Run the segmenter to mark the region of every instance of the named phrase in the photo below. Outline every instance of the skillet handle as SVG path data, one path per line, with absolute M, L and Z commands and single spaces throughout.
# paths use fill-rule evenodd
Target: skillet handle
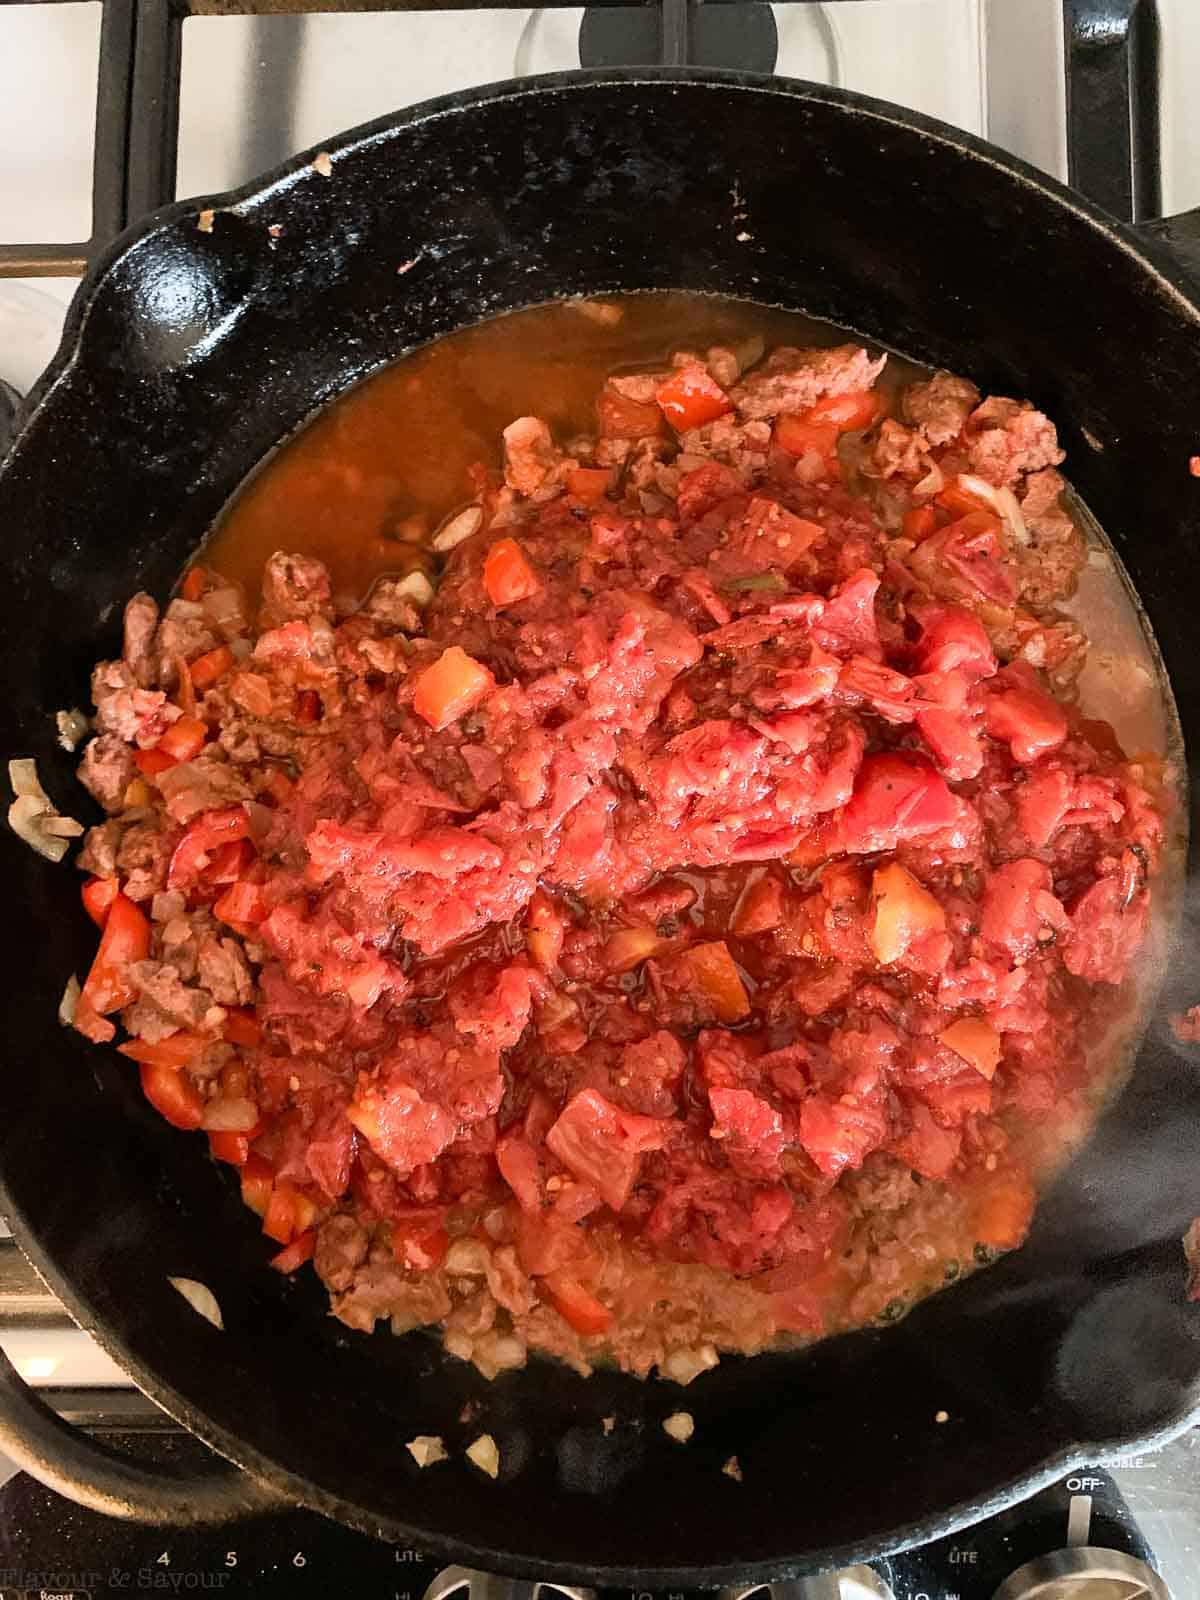
M 1136 225 L 1136 231 L 1167 250 L 1182 269 L 1200 285 L 1200 207 L 1176 215 L 1143 222 Z
M 146 1467 L 110 1449 L 62 1420 L 20 1377 L 0 1350 L 0 1451 L 36 1480 L 76 1504 L 108 1516 L 184 1527 L 216 1523 L 278 1510 L 289 1503 L 283 1495 L 218 1457 L 211 1472 L 184 1474 L 164 1466 Z

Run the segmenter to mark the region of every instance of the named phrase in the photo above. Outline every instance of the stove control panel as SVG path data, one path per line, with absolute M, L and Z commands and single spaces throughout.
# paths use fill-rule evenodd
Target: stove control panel
M 17 1471 L 7 1477 L 0 1459 L 0 1600 L 41 1600 L 45 1595 L 84 1600 L 116 1595 L 213 1593 L 229 1600 L 324 1600 L 331 1594 L 353 1594 L 356 1600 L 1196 1600 L 1186 1593 L 1171 1594 L 1155 1570 L 1154 1558 L 1111 1477 L 1097 1468 L 1074 1474 L 1017 1507 L 943 1540 L 836 1573 L 703 1593 L 628 1588 L 598 1592 L 576 1587 L 535 1584 L 449 1567 L 417 1550 L 386 1545 L 300 1509 L 202 1530 L 177 1531 L 118 1521 L 80 1510 Z M 169 1431 L 129 1439 L 137 1454 L 181 1464 L 202 1463 L 207 1453 L 190 1435 Z

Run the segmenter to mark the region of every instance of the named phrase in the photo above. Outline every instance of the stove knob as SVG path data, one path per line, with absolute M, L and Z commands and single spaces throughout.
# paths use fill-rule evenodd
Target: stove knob
M 717 1600 L 895 1600 L 893 1592 L 874 1570 L 864 1565 L 797 1580 L 780 1580 L 765 1585 L 736 1587 L 722 1590 Z
M 1093 1548 L 1074 1548 L 1053 1553 L 1028 1563 L 1006 1580 L 995 1593 L 994 1600 L 1172 1600 L 1161 1577 L 1144 1563 L 1122 1552 Z

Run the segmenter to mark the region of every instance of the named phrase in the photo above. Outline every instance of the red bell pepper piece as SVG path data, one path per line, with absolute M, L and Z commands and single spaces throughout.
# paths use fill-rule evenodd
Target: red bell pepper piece
M 149 956 L 151 933 L 149 921 L 137 906 L 119 891 L 112 899 L 97 953 L 81 991 L 96 1014 L 103 1015 L 120 1009 L 136 1000 L 138 992 L 129 975 L 129 966 Z
M 84 907 L 91 919 L 102 929 L 105 925 L 113 902 L 119 891 L 119 880 L 115 877 L 107 878 L 91 877 L 83 885 L 81 895 Z

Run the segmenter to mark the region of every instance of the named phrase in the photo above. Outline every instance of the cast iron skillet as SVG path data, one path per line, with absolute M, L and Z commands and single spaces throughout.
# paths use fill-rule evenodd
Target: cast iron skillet
M 803 309 L 975 378 L 988 391 L 1031 396 L 1059 421 L 1075 481 L 1120 549 L 1156 628 L 1193 747 L 1200 748 L 1200 652 L 1195 648 L 1200 487 L 1186 463 L 1200 448 L 1200 312 L 1194 291 L 1167 257 L 1051 181 L 966 136 L 888 105 L 801 83 L 680 70 L 560 76 L 497 86 L 427 104 L 335 140 L 329 177 L 300 158 L 262 183 L 216 200 L 212 232 L 198 229 L 196 204 L 171 206 L 125 236 L 85 281 L 25 432 L 1 472 L 0 752 L 33 754 L 63 810 L 80 812 L 69 759 L 55 747 L 53 710 L 85 701 L 89 664 L 116 651 L 121 603 L 138 586 L 162 596 L 241 477 L 317 406 L 412 347 L 495 313 L 566 295 L 664 287 L 718 292 Z M 289 1497 L 366 1530 L 476 1566 L 610 1585 L 697 1586 L 820 1570 L 942 1535 L 1034 1490 L 1070 1465 L 1180 1431 L 1200 1409 L 1200 1318 L 1186 1306 L 1179 1236 L 1200 1207 L 1200 1080 L 1155 1021 L 1126 1093 L 1049 1202 L 1026 1250 L 924 1305 L 899 1328 L 841 1338 L 802 1356 L 731 1360 L 686 1392 L 605 1374 L 586 1381 L 541 1361 L 490 1386 L 426 1337 L 352 1336 L 327 1316 L 316 1281 L 283 1282 L 263 1268 L 266 1251 L 225 1173 L 145 1105 L 122 1062 L 58 1028 L 54 1014 L 66 974 L 85 969 L 95 937 L 79 912 L 75 874 L 40 861 L 2 829 L 5 1066 L 0 1078 L 0 1201 L 23 1247 L 75 1316 L 167 1410 L 250 1476 L 220 1467 L 203 1483 L 152 1479 L 50 1426 L 6 1375 L 0 1446 L 79 1497 L 128 1514 L 204 1518 Z M 494 1484 L 460 1461 L 419 1474 L 403 1446 L 416 1433 L 442 1434 L 455 1451 L 485 1427 L 500 1442 L 505 1470 Z M 168 1273 L 203 1279 L 224 1308 L 224 1333 L 199 1320 L 167 1284 Z M 674 1447 L 657 1424 L 683 1402 L 698 1421 L 691 1446 Z M 743 1484 L 719 1471 L 737 1453 Z

